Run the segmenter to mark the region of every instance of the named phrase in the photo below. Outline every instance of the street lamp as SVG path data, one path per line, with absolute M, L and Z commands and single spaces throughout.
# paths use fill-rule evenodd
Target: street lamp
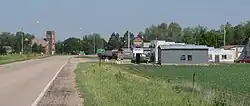
M 23 39 L 24 33 L 23 32 L 23 28 L 21 28 L 21 35 L 22 33 L 21 37 L 22 35 L 21 44 L 21 56 L 23 53 Z
M 95 42 L 96 38 L 96 37 L 94 33 L 92 33 L 94 40 L 94 54 L 97 54 L 95 53 L 96 47 L 96 40 Z
M 21 55 L 23 55 L 23 50 L 24 52 L 23 48 L 24 50 L 24 32 L 22 27 L 21 30 L 22 35 L 21 42 Z M 40 21 L 37 21 L 36 24 L 40 24 Z M 27 37 L 26 39 L 25 37 L 25 41 L 28 41 Z

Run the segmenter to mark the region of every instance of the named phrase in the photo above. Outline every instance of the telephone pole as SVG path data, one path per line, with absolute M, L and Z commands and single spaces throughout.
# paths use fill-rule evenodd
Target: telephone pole
M 128 42 L 127 40 L 128 45 L 128 49 L 130 49 L 130 32 L 128 30 L 128 37 L 127 35 Z
M 95 55 L 95 48 L 96 50 L 95 45 L 95 34 L 93 34 L 94 40 L 94 51 L 93 51 Z
M 226 44 L 226 30 L 227 20 L 224 26 L 224 47 Z
M 24 39 L 23 41 L 24 35 L 23 28 L 21 28 L 21 35 L 22 33 L 21 42 L 21 56 L 23 53 Z

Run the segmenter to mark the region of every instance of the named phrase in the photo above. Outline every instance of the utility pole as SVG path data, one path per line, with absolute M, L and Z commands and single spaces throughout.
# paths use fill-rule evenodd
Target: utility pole
M 128 32 L 127 36 L 128 34 L 127 38 L 128 42 L 127 40 L 128 46 L 128 51 L 130 48 L 130 32 L 128 30 Z
M 93 34 L 94 40 L 94 50 L 93 51 L 95 55 L 95 34 Z
M 24 38 L 23 28 L 21 28 L 21 35 L 22 33 L 21 42 L 21 56 L 23 54 L 23 50 L 24 42 L 23 38 Z
M 224 47 L 226 44 L 226 30 L 227 20 L 226 23 L 224 26 Z

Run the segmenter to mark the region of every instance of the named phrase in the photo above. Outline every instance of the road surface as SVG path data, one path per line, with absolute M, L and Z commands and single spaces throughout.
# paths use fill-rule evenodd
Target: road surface
M 0 65 L 0 106 L 31 106 L 31 105 L 38 97 L 51 80 L 60 69 L 68 60 L 72 56 L 52 56 L 54 57 L 43 58 L 45 59 L 32 60 L 4 65 Z

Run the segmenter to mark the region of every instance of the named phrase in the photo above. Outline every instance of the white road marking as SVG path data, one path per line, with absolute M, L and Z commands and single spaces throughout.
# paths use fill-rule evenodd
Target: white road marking
M 52 83 L 56 78 L 60 72 L 65 66 L 69 61 L 67 61 L 57 72 L 55 75 L 47 85 L 36 99 L 32 104 L 31 106 L 37 106 L 38 103 L 44 95 Z

